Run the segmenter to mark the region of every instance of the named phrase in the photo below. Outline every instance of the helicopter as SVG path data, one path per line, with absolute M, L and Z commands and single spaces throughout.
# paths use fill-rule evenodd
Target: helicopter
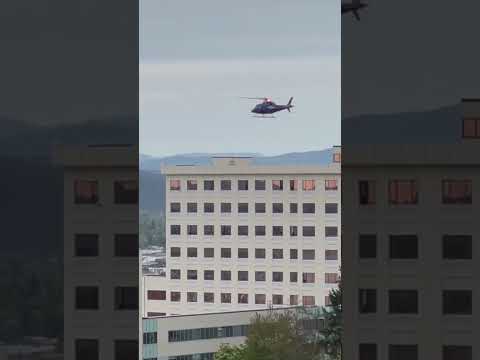
M 342 14 L 352 12 L 357 20 L 360 20 L 359 12 L 358 11 L 369 6 L 365 3 L 361 2 L 361 0 L 353 0 L 349 3 L 343 3 L 342 1 L 341 8 L 341 12 Z
M 277 104 L 273 102 L 270 98 L 254 97 L 244 97 L 242 98 L 251 99 L 262 100 L 264 101 L 256 106 L 250 111 L 255 114 L 259 114 L 263 117 L 268 114 L 272 114 L 284 110 L 288 110 L 288 112 L 292 112 L 289 110 L 295 106 L 292 104 L 293 98 L 291 96 L 287 104 L 283 105 Z M 275 116 L 270 116 L 273 117 Z

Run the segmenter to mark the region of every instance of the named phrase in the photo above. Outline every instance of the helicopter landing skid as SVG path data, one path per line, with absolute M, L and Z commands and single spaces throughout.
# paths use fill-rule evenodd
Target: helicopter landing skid
M 277 118 L 274 116 L 267 116 L 261 115 L 263 116 L 257 115 L 253 115 L 253 117 L 258 118 L 266 118 L 264 119 L 271 118 Z

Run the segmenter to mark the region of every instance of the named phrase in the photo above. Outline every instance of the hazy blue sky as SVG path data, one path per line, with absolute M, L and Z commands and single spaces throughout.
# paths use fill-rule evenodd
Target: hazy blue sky
M 166 155 L 191 152 L 260 152 L 266 154 L 322 149 L 340 143 L 340 0 L 248 0 L 236 1 L 214 0 L 195 1 L 187 0 L 140 0 L 140 148 L 142 153 L 153 155 Z M 274 119 L 261 119 L 252 117 L 250 111 L 256 101 L 240 99 L 239 96 L 267 96 L 279 103 L 284 103 L 294 95 L 295 113 L 282 112 Z

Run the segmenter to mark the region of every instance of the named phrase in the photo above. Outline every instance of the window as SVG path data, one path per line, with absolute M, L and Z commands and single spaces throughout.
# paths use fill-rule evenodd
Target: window
M 123 180 L 119 181 L 114 181 L 114 200 L 115 204 L 138 204 L 138 180 Z
M 197 213 L 197 203 L 196 203 L 191 202 L 187 203 L 187 212 L 190 213 Z
M 255 213 L 265 213 L 266 211 L 266 204 L 264 203 L 255 203 Z
M 214 293 L 210 292 L 205 292 L 204 295 L 204 303 L 214 303 Z
M 115 288 L 115 310 L 137 310 L 139 304 L 138 287 L 130 286 L 119 286 Z
M 180 257 L 181 255 L 181 248 L 179 247 L 171 247 L 170 250 L 170 256 L 173 257 Z
M 197 235 L 197 225 L 187 225 L 187 234 L 190 235 Z
M 295 283 L 299 282 L 298 281 L 298 273 L 296 272 L 290 272 L 290 282 Z
M 390 235 L 390 259 L 418 259 L 418 239 L 416 235 Z
M 290 203 L 290 213 L 298 213 L 298 204 L 296 203 Z
M 204 213 L 214 213 L 214 203 L 204 203 Z
M 248 225 L 239 225 L 238 228 L 238 236 L 248 236 Z
M 442 350 L 443 354 L 442 360 L 471 360 L 473 359 L 472 350 L 472 346 L 458 345 L 444 345 Z
M 302 299 L 302 304 L 305 306 L 314 306 L 315 304 L 315 296 L 303 296 Z
M 264 236 L 266 235 L 266 231 L 265 226 L 261 226 L 257 225 L 256 227 L 255 225 L 255 235 L 258 236 Z
M 237 276 L 238 274 L 238 281 L 248 281 L 248 271 L 238 271 Z
M 229 248 L 221 248 L 221 257 L 224 258 L 231 258 L 231 249 Z
M 274 272 L 276 271 L 272 272 L 272 281 L 275 282 L 283 282 L 283 272 Z
M 480 119 L 465 118 L 467 119 L 463 119 L 463 137 L 466 138 L 480 138 Z
M 418 294 L 417 290 L 389 290 L 389 314 L 418 314 Z
M 75 339 L 75 360 L 81 360 L 85 359 L 94 360 L 99 360 L 99 341 L 96 339 Z
M 197 270 L 187 270 L 187 280 L 196 280 L 198 279 Z
M 187 292 L 187 302 L 197 302 L 198 296 L 197 297 L 197 292 Z
M 231 203 L 221 203 L 221 213 L 231 213 Z
M 160 290 L 148 290 L 147 295 L 148 300 L 166 300 L 166 291 Z
M 358 182 L 359 188 L 359 204 L 362 205 L 372 205 L 376 203 L 376 182 L 372 180 L 362 180 Z
M 75 256 L 80 257 L 95 257 L 99 255 L 99 239 L 97 234 L 75 234 L 74 244 L 75 248 Z
M 229 225 L 221 225 L 221 235 L 224 236 L 230 236 L 231 234 L 231 226 Z
M 266 190 L 266 181 L 264 180 L 255 180 L 255 190 L 261 191 Z
M 443 180 L 442 183 L 442 200 L 443 204 L 472 204 L 472 180 Z
M 214 191 L 214 180 L 204 180 L 204 191 Z
M 266 295 L 264 294 L 255 294 L 255 304 L 266 304 Z
M 221 293 L 221 303 L 231 303 L 231 293 Z
M 173 179 L 169 181 L 170 186 L 170 190 L 173 191 L 180 191 L 181 189 L 181 181 L 177 179 Z
M 294 260 L 298 259 L 298 250 L 296 249 L 290 249 L 290 259 L 292 260 Z
M 377 352 L 377 344 L 373 343 L 363 343 L 359 344 L 359 360 L 377 360 L 378 357 Z
M 377 298 L 376 289 L 359 289 L 359 312 L 363 314 L 370 313 L 376 313 L 377 309 Z
M 327 250 L 329 249 L 325 250 L 325 260 L 334 261 L 334 260 L 338 260 L 338 250 Z
M 272 213 L 283 213 L 283 203 L 273 203 L 272 206 Z
M 264 248 L 256 248 L 255 251 L 255 258 L 258 259 L 265 259 L 266 257 L 266 252 Z
M 468 235 L 443 235 L 443 259 L 450 260 L 472 260 L 472 236 Z
M 335 179 L 328 179 L 326 180 L 325 181 L 325 190 L 337 190 L 338 188 L 337 180 Z
M 329 284 L 333 284 L 338 283 L 338 274 L 336 273 L 325 273 L 325 283 Z
M 181 277 L 181 271 L 178 269 L 171 269 L 170 272 L 170 278 L 172 279 L 179 280 Z
M 283 191 L 283 180 L 272 180 L 272 190 L 275 191 Z
M 302 256 L 303 260 L 315 260 L 315 250 L 313 249 L 305 249 L 303 250 L 302 251 Z
M 222 270 L 221 273 L 221 280 L 226 281 L 231 281 L 231 271 L 227 270 Z
M 157 337 L 157 332 L 144 332 L 143 335 L 143 344 L 156 344 L 158 340 Z
M 204 280 L 210 280 L 208 281 L 212 280 L 213 282 L 214 278 L 214 270 L 204 270 Z
M 230 191 L 231 189 L 231 180 L 221 180 L 220 185 L 222 191 Z
M 340 163 L 341 161 L 341 153 L 335 152 L 337 153 L 333 153 L 332 160 L 332 162 L 336 163 Z
M 305 237 L 314 237 L 315 235 L 315 227 L 313 226 L 303 226 L 302 230 L 304 238 Z
M 290 305 L 298 305 L 298 295 L 290 295 Z
M 324 302 L 325 306 L 331 306 L 332 304 L 332 302 L 330 296 L 328 296 L 328 295 L 324 297 Z
M 273 226 L 272 229 L 272 235 L 275 236 L 283 236 L 283 226 Z
M 283 303 L 283 295 L 275 294 L 273 294 L 272 297 L 272 301 L 273 305 L 282 305 Z
M 418 202 L 418 198 L 417 185 L 415 180 L 390 180 L 389 183 L 389 203 L 394 205 L 417 204 Z
M 125 360 L 138 359 L 139 348 L 137 340 L 115 340 L 114 343 L 115 360 Z
M 289 232 L 291 237 L 295 237 L 298 236 L 298 227 L 296 226 L 290 226 L 289 230 L 290 230 Z
M 337 214 L 338 212 L 338 204 L 336 203 L 326 203 L 325 206 L 325 214 Z
M 187 190 L 193 191 L 197 190 L 197 181 L 195 180 L 187 180 Z
M 391 360 L 417 360 L 418 358 L 418 346 L 416 345 L 389 345 L 389 352 L 388 359 Z
M 239 293 L 238 296 L 238 304 L 248 304 L 248 294 L 244 293 Z
M 173 302 L 180 302 L 181 298 L 181 293 L 176 291 L 172 291 L 171 293 L 170 291 L 170 301 Z
M 99 305 L 99 294 L 97 286 L 79 286 L 75 288 L 75 308 L 78 310 L 97 310 Z
M 283 259 L 283 249 L 272 249 L 272 258 L 275 259 Z
M 303 191 L 314 191 L 315 189 L 315 180 L 303 180 Z
M 204 235 L 207 236 L 213 236 L 214 234 L 214 225 L 204 225 Z
M 238 203 L 238 213 L 248 213 L 248 203 Z
M 359 258 L 362 259 L 372 259 L 376 258 L 377 254 L 377 236 L 374 234 L 360 234 L 359 237 Z
M 170 234 L 173 235 L 180 235 L 181 233 L 181 229 L 180 225 L 171 225 L 170 228 Z
M 238 258 L 248 258 L 248 248 L 238 248 Z
M 303 213 L 306 214 L 311 214 L 315 213 L 315 203 L 303 203 Z
M 262 282 L 266 281 L 266 272 L 264 271 L 255 271 L 255 281 L 260 282 Z
M 187 250 L 187 257 L 197 257 L 197 248 L 193 247 L 188 247 Z
M 213 258 L 214 256 L 214 248 L 204 248 L 204 257 L 207 258 Z
M 302 275 L 302 283 L 315 283 L 315 273 L 308 272 L 304 272 Z
M 173 213 L 180 213 L 181 211 L 181 204 L 178 202 L 174 202 L 170 203 L 170 212 Z
M 99 200 L 98 181 L 94 180 L 75 180 L 74 185 L 74 200 L 75 204 L 97 204 Z
M 338 228 L 335 226 L 326 226 L 325 229 L 325 237 L 334 237 L 338 236 Z
M 472 315 L 472 290 L 443 290 L 443 315 Z
M 241 191 L 248 191 L 248 180 L 238 180 L 238 190 Z
M 298 184 L 297 180 L 290 180 L 289 183 L 289 187 L 290 191 L 297 191 L 298 187 L 297 182 Z

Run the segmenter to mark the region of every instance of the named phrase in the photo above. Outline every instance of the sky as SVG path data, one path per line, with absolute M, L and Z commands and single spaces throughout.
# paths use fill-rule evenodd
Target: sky
M 340 22 L 340 0 L 309 0 L 291 1 L 283 0 L 241 1 L 207 0 L 201 2 L 185 0 L 140 0 L 140 151 L 145 154 L 163 156 L 181 153 L 208 152 L 220 153 L 231 152 L 255 152 L 267 155 L 324 149 L 340 143 L 340 69 L 341 65 Z M 256 102 L 239 97 L 268 97 L 280 104 L 286 103 L 290 96 L 294 97 L 294 112 L 280 112 L 275 119 L 254 118 L 250 112 Z

